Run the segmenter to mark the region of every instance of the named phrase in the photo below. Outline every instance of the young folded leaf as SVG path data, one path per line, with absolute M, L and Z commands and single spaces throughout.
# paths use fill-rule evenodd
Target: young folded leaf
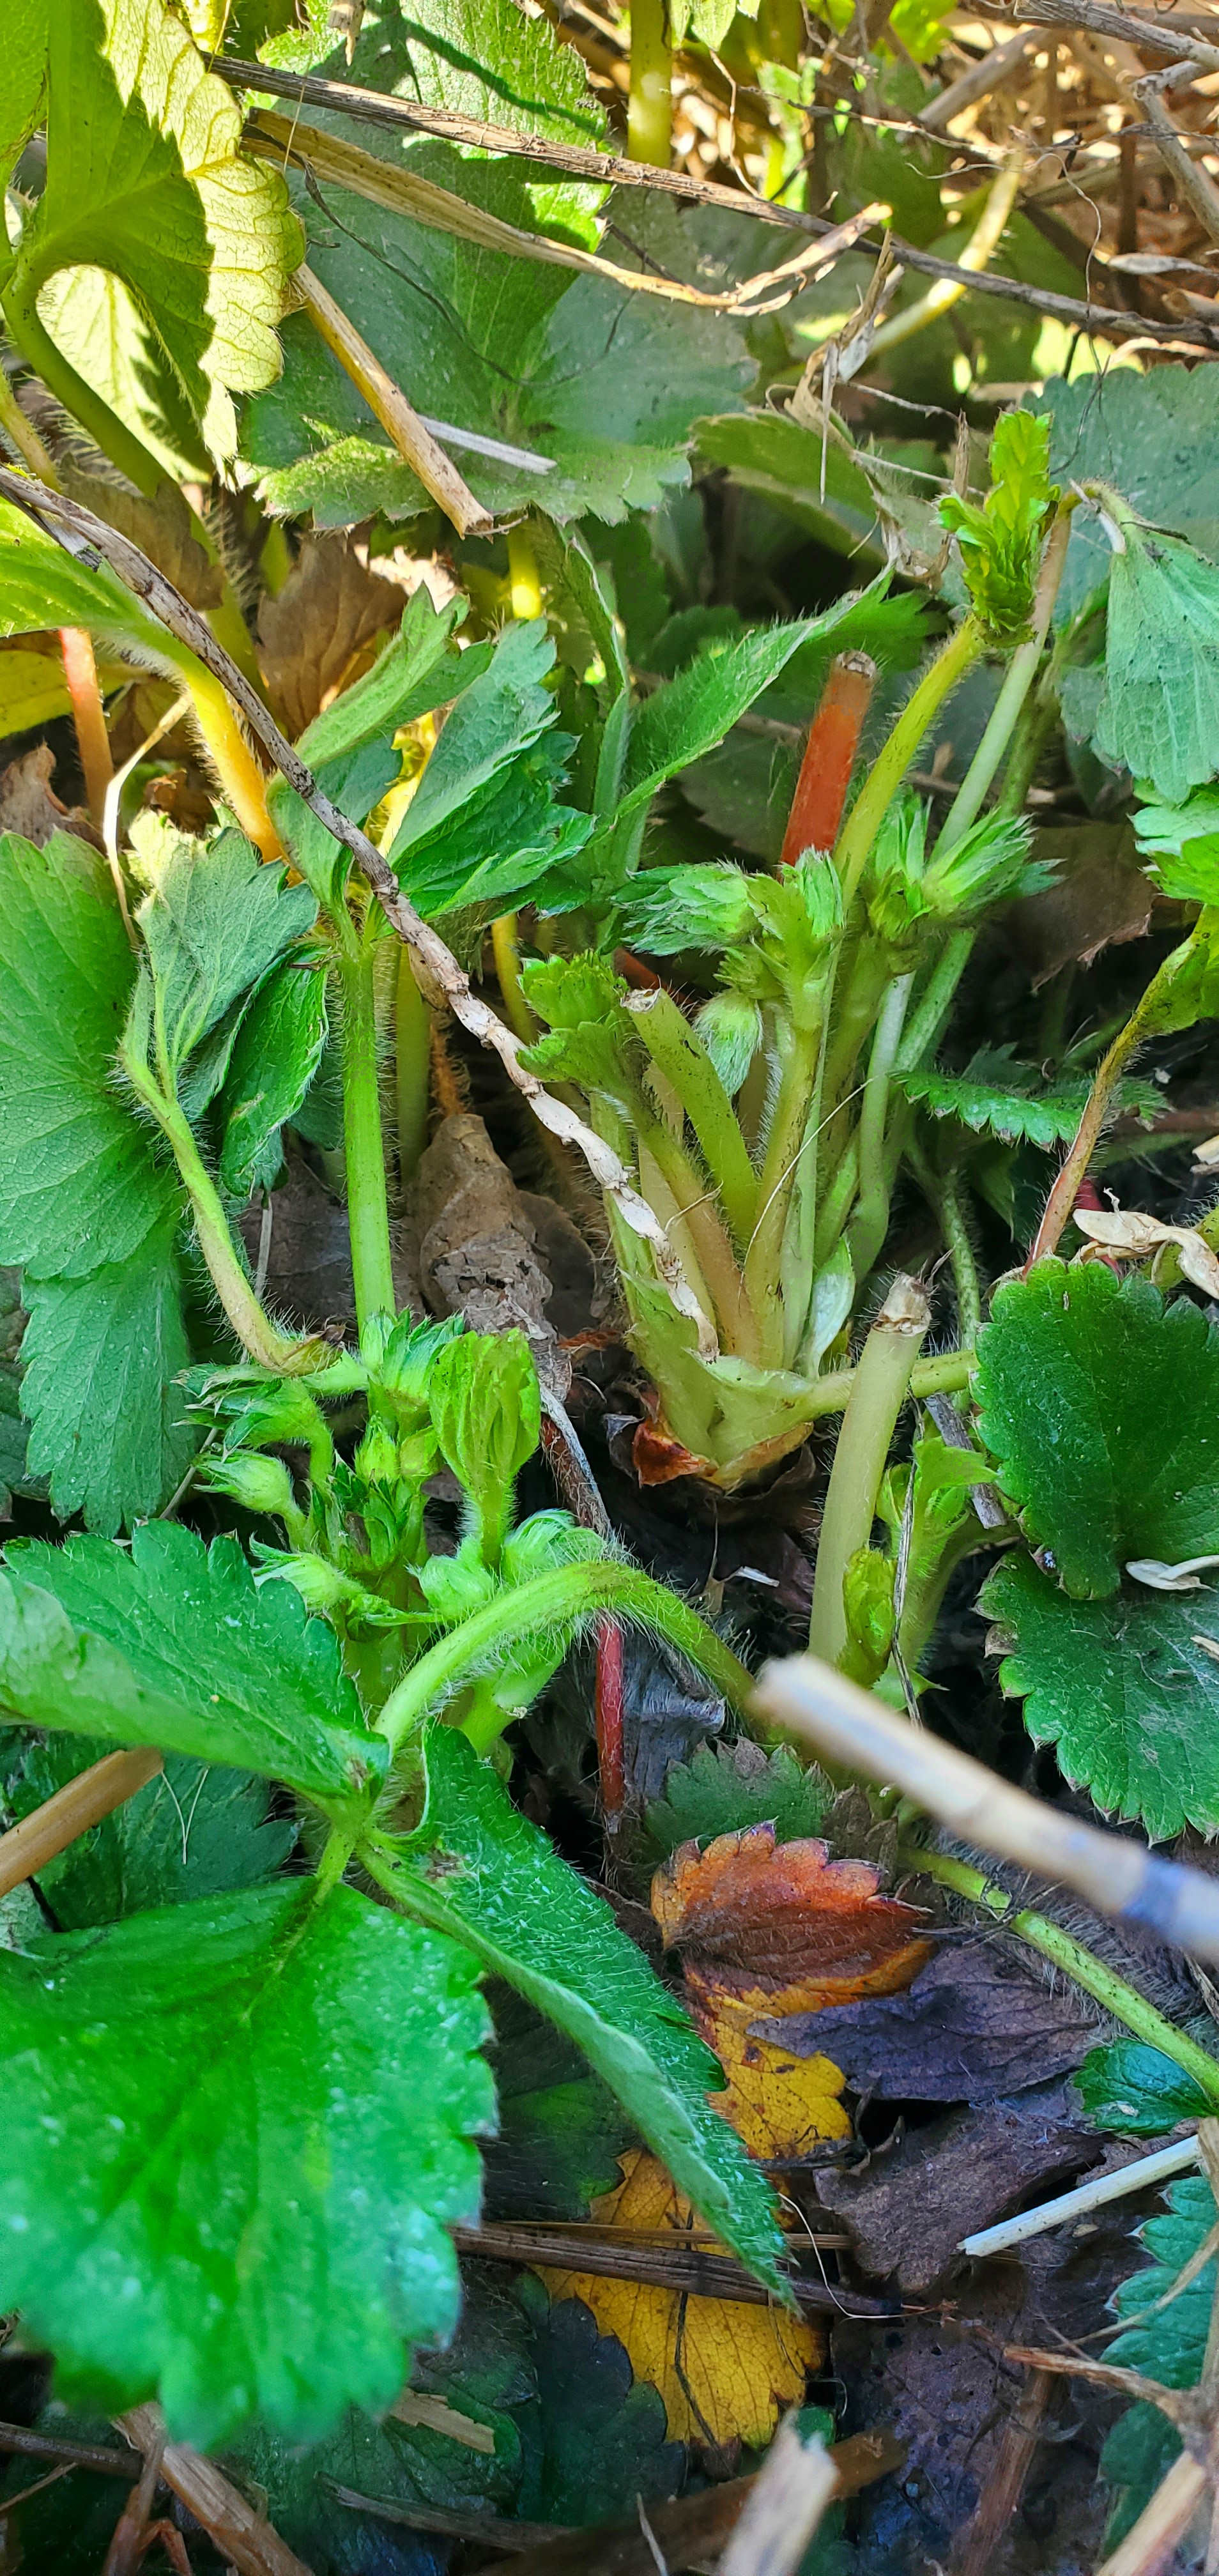
M 941 519 L 957 538 L 964 575 L 974 609 L 992 642 L 1009 646 L 1021 642 L 1027 634 L 1046 523 L 1058 500 L 1058 488 L 1049 479 L 1050 424 L 1021 409 L 1004 414 L 995 428 L 990 454 L 992 486 L 981 508 L 950 493 L 939 503 Z
M 8 2107 L 0 2153 L 6 2223 L 0 2237 L 0 2295 L 54 2351 L 63 2388 L 115 2412 L 159 2393 L 173 2437 L 215 2446 L 257 2419 L 298 2442 L 319 2439 L 353 2403 L 377 2414 L 399 2393 L 412 2343 L 446 2338 L 456 2321 L 460 2280 L 449 2225 L 477 2217 L 480 2178 L 474 2139 L 494 2124 L 493 2082 L 479 2051 L 490 2027 L 468 1951 L 340 1886 L 322 1900 L 308 1881 L 166 1908 L 106 1930 L 44 1939 L 29 1956 L 0 1952 L 0 2028 Z

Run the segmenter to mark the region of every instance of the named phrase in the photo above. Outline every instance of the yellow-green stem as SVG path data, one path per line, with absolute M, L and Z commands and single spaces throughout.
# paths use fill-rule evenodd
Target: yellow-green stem
M 632 0 L 630 15 L 630 62 L 628 112 L 628 158 L 667 169 L 671 155 L 672 113 L 672 49 L 667 0 Z
M 940 706 L 982 652 L 984 639 L 978 621 L 971 613 L 954 631 L 905 704 L 863 785 L 840 836 L 834 860 L 843 886 L 844 907 L 850 906 L 886 811 Z
M 345 1161 L 350 1243 L 357 1318 L 361 1331 L 375 1314 L 395 1315 L 384 1147 L 380 1102 L 373 950 L 366 942 L 358 959 L 341 958 L 338 969 L 342 999 L 342 1057 Z
M 1036 1912 L 1017 1908 L 1011 1894 L 971 1865 L 951 1856 L 912 1845 L 898 1852 L 898 1867 L 928 1876 L 967 1899 L 984 1906 L 1010 1930 L 1062 1970 L 1136 2036 L 1181 2066 L 1219 2103 L 1219 2062 L 1157 2012 L 1152 2004 L 1055 1923 Z
M 267 808 L 264 776 L 255 758 L 237 716 L 220 682 L 190 655 L 180 652 L 178 656 L 192 700 L 196 721 L 219 778 L 221 788 L 240 825 L 266 860 L 283 858 L 282 847 Z
M 921 1288 L 899 1275 L 869 1333 L 855 1375 L 839 1436 L 819 1535 L 809 1641 L 810 1652 L 837 1666 L 848 1641 L 843 1583 L 850 1560 L 870 1540 L 880 1487 L 898 1417 L 909 1392 L 913 1368 L 930 1322 L 930 1310 Z

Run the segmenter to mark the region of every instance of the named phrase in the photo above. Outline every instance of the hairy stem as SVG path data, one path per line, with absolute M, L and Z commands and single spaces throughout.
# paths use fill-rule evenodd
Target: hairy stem
M 1035 1262 L 1052 1254 L 1070 1217 L 1120 1079 L 1140 1045 L 1166 1023 L 1160 1015 L 1170 1003 L 1174 986 L 1188 974 L 1196 958 L 1207 953 L 1219 916 L 1215 909 L 1204 909 L 1190 935 L 1159 967 L 1126 1025 L 1117 1033 L 1098 1067 L 1077 1133 L 1055 1180 L 1025 1267 L 1026 1272 Z M 1192 1025 L 1192 1020 L 1169 1016 L 1167 1026 Z
M 876 1027 L 859 1124 L 859 1196 L 846 1241 L 857 1281 L 864 1278 L 878 1255 L 887 1232 L 892 1184 L 885 1151 L 890 1082 L 899 1048 L 914 978 L 910 972 L 892 979 Z
M 849 1640 L 842 1586 L 851 1557 L 870 1540 L 880 1486 L 898 1418 L 909 1392 L 913 1367 L 931 1319 L 926 1296 L 914 1281 L 898 1276 L 871 1329 L 857 1368 L 837 1445 L 819 1536 L 808 1649 L 827 1663 L 836 1666 Z
M 1219 2102 L 1219 2062 L 1159 2014 L 1146 1998 L 1120 1978 L 1089 1950 L 1047 1918 L 1033 1911 L 1018 1908 L 1009 1892 L 969 1864 L 938 1852 L 911 1845 L 898 1853 L 898 1866 L 928 1876 L 962 1896 L 983 1906 L 1077 1983 L 1138 2038 L 1183 2067 L 1215 2101 Z
M 749 1671 L 698 1614 L 672 1592 L 631 1565 L 609 1560 L 556 1568 L 506 1590 L 430 1647 L 399 1683 L 382 1710 L 376 1726 L 394 1752 L 422 1721 L 522 1635 L 572 1631 L 585 1619 L 607 1610 L 662 1637 L 708 1678 L 735 1709 L 744 1712 L 753 1686 Z M 497 1713 L 496 1734 L 512 1722 L 511 1713 Z M 490 1736 L 476 1747 L 486 1751 Z
M 494 919 L 491 935 L 494 961 L 507 1021 L 524 1044 L 535 1045 L 539 1034 L 538 1024 L 525 998 L 518 941 L 518 917 L 514 912 Z
M 628 112 L 628 158 L 666 169 L 670 163 L 672 118 L 672 53 L 667 0 L 632 0 L 630 19 L 630 62 Z
M 248 1356 L 269 1372 L 285 1375 L 310 1374 L 334 1361 L 329 1345 L 317 1338 L 301 1341 L 284 1336 L 269 1318 L 256 1295 L 236 1247 L 221 1198 L 201 1158 L 189 1121 L 177 1101 L 165 1097 L 145 1064 L 124 1045 L 119 1058 L 135 1092 L 169 1142 L 191 1202 L 200 1248 L 229 1324 Z
M 957 930 L 950 935 L 909 1021 L 897 1056 L 895 1068 L 899 1074 L 911 1071 L 934 1051 L 974 945 L 977 932 L 973 928 Z
M 400 1186 L 404 1191 L 413 1179 L 426 1144 L 430 1083 L 430 1014 L 414 972 L 408 948 L 400 946 L 395 1001 L 395 1082 Z
M 984 637 L 978 620 L 970 614 L 947 640 L 906 703 L 865 780 L 840 837 L 835 857 L 846 908 L 852 901 L 885 813 L 939 708 L 983 650 Z
M 59 480 L 55 463 L 17 399 L 5 370 L 0 365 L 0 435 L 34 475 L 58 490 Z
M 184 670 L 199 729 L 220 781 L 221 788 L 241 827 L 266 860 L 283 858 L 282 847 L 267 809 L 264 778 L 224 688 L 200 664 Z
M 71 706 L 91 819 L 100 830 L 103 823 L 108 789 L 114 774 L 92 639 L 83 628 L 67 627 L 58 630 L 65 676 Z
M 361 1331 L 375 1314 L 395 1315 L 383 1134 L 380 1101 L 374 981 L 374 951 L 366 940 L 358 959 L 341 958 L 338 970 L 342 996 L 342 1063 L 345 1155 L 351 1255 L 357 1317 Z
M 1065 566 L 1075 500 L 1073 495 L 1061 506 L 1052 525 L 1042 558 L 1033 605 L 1030 636 L 1015 652 L 977 750 L 937 838 L 934 855 L 941 856 L 956 845 L 973 824 L 1006 751 L 1037 671 Z
M 670 1083 L 691 1126 L 716 1187 L 738 1250 L 747 1251 L 756 1215 L 758 1184 L 731 1101 L 702 1042 L 671 995 L 663 988 L 631 996 L 626 1005 L 655 1065 Z

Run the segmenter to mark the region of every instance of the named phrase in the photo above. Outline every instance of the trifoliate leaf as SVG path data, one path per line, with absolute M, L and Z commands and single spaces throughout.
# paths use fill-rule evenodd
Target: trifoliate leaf
M 233 1004 L 260 980 L 316 917 L 316 900 L 307 886 L 286 886 L 282 866 L 268 866 L 239 830 L 223 830 L 209 848 L 173 827 L 165 818 L 148 816 L 136 840 L 141 872 L 151 888 L 137 912 L 153 978 L 156 1056 L 162 1079 L 174 1087 L 191 1054 L 221 1023 Z
M 1026 635 L 1046 522 L 1058 499 L 1057 487 L 1049 480 L 1049 424 L 1017 409 L 1001 416 L 990 445 L 991 488 L 981 508 L 950 493 L 939 504 L 941 520 L 956 536 L 972 607 L 994 641 L 1013 645 Z
M 1087 2114 L 1098 2128 L 1131 2135 L 1163 2136 L 1179 2123 L 1214 2116 L 1214 2103 L 1198 2082 L 1173 2060 L 1145 2043 L 1127 2039 L 1092 2049 L 1072 2078 Z
M 8 2111 L 0 2153 L 6 2223 L 0 2237 L 0 2294 L 54 2353 L 63 2379 L 119 2410 L 158 2391 L 174 2436 L 214 2445 L 257 2417 L 296 2440 L 318 2439 L 353 2402 L 379 2413 L 401 2388 L 409 2342 L 445 2337 L 456 2319 L 459 2275 L 447 2225 L 477 2214 L 479 2165 L 471 2139 L 493 2123 L 491 2079 L 478 2051 L 488 2026 L 469 1953 L 340 1885 L 321 1903 L 309 1881 L 157 1911 L 105 1931 L 58 1937 L 29 1957 L 0 1953 L 0 2015 Z
M 1187 1298 L 1167 1304 L 1151 1284 L 1132 1277 L 1120 1283 L 1101 1262 L 1072 1267 L 1045 1260 L 1028 1277 L 1000 1286 L 981 1342 L 977 1385 L 981 1436 L 998 1465 L 1000 1488 L 1018 1509 L 1031 1544 L 1049 1552 L 1065 1591 L 1077 1599 L 1114 1593 L 1130 1559 L 1151 1558 L 1174 1563 L 1219 1546 L 1219 1334 Z
M 714 2232 L 761 2278 L 778 2287 L 777 2259 L 781 2246 L 766 2180 L 706 2098 L 718 2075 L 716 2061 L 695 2034 L 683 2010 L 658 1982 L 637 1946 L 619 1931 L 602 1900 L 513 1806 L 492 1769 L 477 1759 L 461 1734 L 442 1724 L 427 1738 L 428 1804 L 422 1831 L 408 1851 L 412 1874 L 403 1898 L 473 1948 L 482 1960 L 574 2039 Z M 438 1855 L 434 1876 L 414 1875 L 429 1849 Z
M 9 292 L 21 305 L 64 269 L 100 268 L 121 279 L 153 333 L 192 410 L 218 448 L 232 444 L 229 394 L 268 385 L 280 371 L 275 326 L 284 311 L 289 275 L 301 258 L 301 237 L 281 174 L 240 155 L 241 111 L 229 90 L 208 72 L 180 21 L 161 0 L 13 0 L 27 48 L 40 28 L 47 84 L 47 171 L 45 188 L 27 219 Z
M 27 1269 L 22 1287 L 30 1318 L 22 1345 L 22 1407 L 30 1422 L 28 1472 L 48 1481 L 51 1503 L 62 1521 L 81 1513 L 88 1528 L 108 1537 L 158 1511 L 176 1489 L 197 1447 L 180 1380 L 191 1356 L 182 1306 L 185 1287 L 177 1246 L 179 1217 L 173 1205 L 126 1260 L 105 1265 L 85 1277 L 37 1278 Z
M 233 1892 L 271 1879 L 292 1851 L 298 1834 L 294 1822 L 270 1820 L 268 1784 L 252 1775 L 171 1755 L 158 1775 L 38 1871 L 38 1883 L 61 1930 L 71 1932 L 117 1921 L 148 1909 Z M 31 1812 L 110 1748 L 62 1733 L 29 1743 L 8 1801 L 15 1819 Z
M 1093 741 L 1101 758 L 1152 784 L 1157 794 L 1176 804 L 1219 772 L 1219 569 L 1182 541 L 1141 526 L 1132 513 L 1122 513 L 1123 547 L 1112 559 L 1106 627 L 1105 687 Z
M 1181 1597 L 1131 1585 L 1103 1599 L 1071 1599 L 1022 1552 L 1004 1559 L 985 1585 L 979 1605 L 994 1622 L 1006 1653 L 999 1674 L 1005 1692 L 1025 1700 L 1025 1722 L 1035 1742 L 1053 1742 L 1064 1776 L 1087 1786 L 1096 1803 L 1108 1813 L 1141 1818 L 1153 1840 L 1174 1835 L 1190 1822 L 1209 1834 L 1219 1823 L 1219 1596 L 1209 1589 Z M 1145 1401 L 1155 1405 L 1154 1380 Z
M 925 1065 L 895 1075 L 894 1080 L 905 1096 L 937 1118 L 953 1117 L 974 1132 L 989 1132 L 1008 1142 L 1024 1140 L 1046 1148 L 1074 1136 L 1088 1096 L 1088 1081 L 1059 1081 L 1043 1090 L 1041 1068 L 1016 1061 L 1012 1046 L 979 1049 L 959 1075 Z M 1149 1084 L 1131 1081 L 1122 1088 L 1121 1107 L 1127 1113 L 1149 1118 L 1163 1107 L 1161 1095 Z
M 218 1177 L 225 1192 L 243 1204 L 255 1187 L 270 1186 L 281 1163 L 280 1131 L 284 1123 L 295 1120 L 321 1064 L 328 1029 L 324 970 L 303 958 L 286 960 L 265 980 L 241 1022 L 217 1107 L 224 1129 Z
M 1173 2183 L 1165 2193 L 1169 2214 L 1150 2218 L 1136 2233 L 1153 2261 L 1133 2273 L 1116 2291 L 1112 2303 L 1120 2317 L 1143 2317 L 1106 2345 L 1106 2358 L 1173 2388 L 1193 2388 L 1202 2374 L 1217 2273 L 1212 2259 L 1177 2296 L 1170 2296 L 1181 2272 L 1200 2249 L 1215 2223 L 1215 2203 L 1208 2183 L 1198 2176 Z M 1180 2450 L 1179 2435 L 1158 2409 L 1141 2401 L 1119 2418 L 1102 2449 L 1101 2473 L 1118 2492 L 1115 2510 L 1106 2535 L 1106 2546 L 1116 2546 L 1147 2504 Z
M 705 1842 L 756 1823 L 773 1822 L 778 1844 L 817 1835 L 833 1791 L 819 1770 L 802 1767 L 788 1747 L 781 1747 L 767 1758 L 748 1738 L 730 1746 L 700 1746 L 689 1763 L 672 1767 L 667 1774 L 663 1798 L 653 1803 L 646 1812 L 646 1860 L 665 1859 L 686 1841 Z
M 284 1780 L 309 1794 L 336 1797 L 384 1765 L 381 1745 L 363 1726 L 355 1687 L 343 1670 L 338 1639 L 324 1621 L 307 1618 L 295 1591 L 281 1583 L 257 1587 L 236 1539 L 218 1538 L 209 1551 L 193 1531 L 159 1520 L 136 1528 L 129 1549 L 99 1538 L 71 1537 L 61 1549 L 37 1542 L 10 1550 L 9 1571 L 0 1581 L 0 1696 L 10 1713 L 35 1725 L 97 1736 L 114 1745 L 150 1744 Z

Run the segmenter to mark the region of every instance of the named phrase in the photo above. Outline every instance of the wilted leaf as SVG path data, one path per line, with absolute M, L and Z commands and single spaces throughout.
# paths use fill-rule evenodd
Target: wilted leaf
M 1000 925 L 1030 969 L 1034 991 L 1072 961 L 1088 965 L 1104 948 L 1143 936 L 1150 924 L 1155 891 L 1139 859 L 1130 825 L 1092 821 L 1037 831 L 1032 842 L 1032 858 L 1053 871 L 1054 882 L 1040 892 L 1022 898 L 1002 914 Z
M 221 563 L 212 561 L 191 531 L 189 507 L 177 483 L 167 477 L 152 499 L 130 490 L 111 479 L 62 462 L 58 467 L 61 489 L 139 547 L 193 606 L 205 611 L 217 606 L 222 596 L 224 579 Z
M 345 680 L 357 676 L 352 666 L 380 632 L 400 626 L 404 604 L 400 586 L 377 576 L 343 535 L 305 535 L 288 579 L 275 597 L 264 594 L 257 612 L 261 670 L 289 738 L 294 741 L 343 690 Z
M 1107 1252 L 1135 1260 L 1149 1259 L 1164 1245 L 1176 1246 L 1182 1274 L 1211 1298 L 1219 1296 L 1219 1260 L 1197 1228 L 1167 1225 L 1139 1210 L 1075 1210 L 1075 1221 L 1080 1232 Z
M 845 1999 L 843 1990 L 881 1992 L 903 1989 L 928 1954 L 918 1909 L 879 1895 L 878 1873 L 869 1863 L 830 1859 L 825 1842 L 806 1840 L 777 1844 L 774 1825 L 763 1823 L 718 1837 L 704 1853 L 693 1843 L 681 1847 L 653 1879 L 651 1905 L 667 1946 L 680 1950 L 687 1975 L 697 1980 L 699 1989 L 775 1997 L 793 1987 L 809 1990 L 806 2005 L 757 2002 L 756 2012 L 815 2008 L 816 2002 Z
M 831 2052 L 842 2061 L 845 2082 L 857 2093 L 888 2100 L 987 2103 L 1077 2067 L 1096 2026 L 1068 1988 L 1055 1996 L 1041 1981 L 1019 1973 L 987 1947 L 953 1944 L 940 1947 L 904 1992 L 754 2024 L 758 2038 L 793 2051 Z
M 542 2273 L 553 2300 L 578 2298 L 590 2309 L 602 2333 L 615 2336 L 628 2353 L 635 2374 L 661 2391 L 670 2439 L 722 2446 L 737 2438 L 758 2446 L 768 2440 L 783 2410 L 802 2396 L 807 2373 L 819 2364 L 826 2346 L 820 2330 L 777 2309 L 707 2299 L 631 2281 L 549 2271 Z M 623 2184 L 593 2208 L 599 2223 L 683 2243 L 698 2223 L 658 2159 L 644 2153 L 623 2157 Z

